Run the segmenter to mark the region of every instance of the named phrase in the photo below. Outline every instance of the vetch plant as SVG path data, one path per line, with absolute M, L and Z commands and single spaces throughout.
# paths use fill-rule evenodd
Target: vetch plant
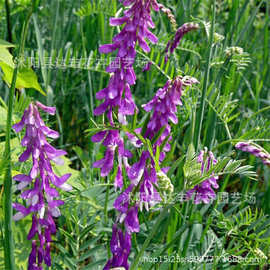
M 13 179 L 18 182 L 17 188 L 21 193 L 21 198 L 26 200 L 26 207 L 18 203 L 13 203 L 13 207 L 18 211 L 12 218 L 17 221 L 32 213 L 32 226 L 28 234 L 27 239 L 32 241 L 32 250 L 29 256 L 28 265 L 28 270 L 43 269 L 43 261 L 47 266 L 51 266 L 51 258 L 50 251 L 52 239 L 52 234 L 56 234 L 56 225 L 54 219 L 61 215 L 60 211 L 58 207 L 64 204 L 63 200 L 55 199 L 60 196 L 56 187 L 65 191 L 69 191 L 73 188 L 66 182 L 71 174 L 66 174 L 62 176 L 58 176 L 54 173 L 52 163 L 63 164 L 61 156 L 66 155 L 65 151 L 56 149 L 48 143 L 46 137 L 54 139 L 58 138 L 60 134 L 46 126 L 39 113 L 39 109 L 51 115 L 55 114 L 55 108 L 46 106 L 39 102 L 31 103 L 24 113 L 21 121 L 12 127 L 17 133 L 22 131 L 25 127 L 25 135 L 20 144 L 27 149 L 19 157 L 19 162 L 26 162 L 31 156 L 32 160 L 32 167 L 29 174 L 17 174 Z
M 149 52 L 150 48 L 145 40 L 147 38 L 151 43 L 156 43 L 158 39 L 155 35 L 150 32 L 149 28 L 153 28 L 154 24 L 150 16 L 151 6 L 155 11 L 159 10 L 156 0 L 139 1 L 135 0 L 131 0 L 122 2 L 124 6 L 130 6 L 125 12 L 124 16 L 120 18 L 110 18 L 110 25 L 115 26 L 125 24 L 120 33 L 113 38 L 113 43 L 100 46 L 99 51 L 102 53 L 109 53 L 118 50 L 116 60 L 107 67 L 106 71 L 112 74 L 108 86 L 97 93 L 96 97 L 99 99 L 105 99 L 105 101 L 95 109 L 95 115 L 100 115 L 106 112 L 111 125 L 113 125 L 113 109 L 117 107 L 118 109 L 118 119 L 121 124 L 126 124 L 126 115 L 133 115 L 136 109 L 130 90 L 130 86 L 135 84 L 136 78 L 133 67 L 136 54 L 135 46 L 138 42 L 140 46 L 145 52 Z
M 150 15 L 151 7 L 157 11 L 158 7 L 156 0 L 150 0 L 148 1 L 124 1 L 123 6 L 130 6 L 125 12 L 124 16 L 120 18 L 111 18 L 110 23 L 112 26 L 125 25 L 119 34 L 113 38 L 113 43 L 100 46 L 99 51 L 102 53 L 109 53 L 118 50 L 116 60 L 107 67 L 106 71 L 111 74 L 109 83 L 107 87 L 99 91 L 96 95 L 96 99 L 105 99 L 103 103 L 98 106 L 94 111 L 94 115 L 100 115 L 107 112 L 107 117 L 111 126 L 114 126 L 113 114 L 117 112 L 117 118 L 120 123 L 127 124 L 126 115 L 133 115 L 138 110 L 133 100 L 130 88 L 130 86 L 135 84 L 136 78 L 133 68 L 136 52 L 135 47 L 137 43 L 146 52 L 151 51 L 145 40 L 145 38 L 156 44 L 158 38 L 150 32 L 149 27 L 153 28 L 154 24 Z M 124 149 L 123 140 L 120 136 L 119 131 L 113 130 L 109 130 L 106 132 L 101 132 L 92 137 L 92 142 L 99 142 L 103 140 L 103 145 L 106 146 L 107 150 L 104 158 L 94 163 L 93 167 L 102 168 L 101 176 L 107 176 L 111 170 L 113 166 L 115 151 L 118 150 L 118 157 L 119 167 L 115 184 L 116 187 L 122 187 L 122 160 L 132 155 Z
M 113 226 L 112 238 L 110 242 L 110 245 L 113 256 L 107 263 L 104 268 L 106 270 L 110 270 L 112 266 L 120 266 L 125 268 L 123 269 L 127 269 L 129 268 L 128 259 L 131 247 L 131 236 L 127 231 L 124 235 L 121 229 L 117 229 L 117 225 Z
M 109 124 L 92 136 L 92 142 L 101 142 L 106 148 L 105 157 L 93 163 L 93 167 L 101 168 L 101 177 L 107 176 L 115 166 L 115 156 L 117 155 L 118 166 L 114 181 L 115 189 L 119 188 L 121 193 L 114 202 L 114 207 L 118 212 L 113 230 L 110 246 L 112 257 L 107 262 L 104 269 L 119 267 L 129 269 L 128 259 L 131 249 L 131 235 L 140 231 L 139 212 L 144 210 L 149 211 L 160 203 L 166 204 L 174 191 L 174 186 L 171 180 L 166 174 L 171 167 L 162 167 L 167 154 L 171 149 L 170 143 L 172 139 L 171 124 L 177 125 L 178 121 L 177 110 L 182 104 L 182 93 L 185 87 L 190 87 L 199 83 L 197 79 L 187 76 L 177 76 L 173 79 L 168 79 L 164 86 L 158 90 L 152 100 L 141 106 L 149 115 L 140 127 L 136 127 L 136 122 L 131 129 L 125 117 L 138 114 L 138 109 L 132 98 L 130 86 L 135 84 L 136 78 L 133 67 L 136 54 L 135 48 L 137 40 L 142 50 L 149 53 L 150 49 L 144 41 L 144 36 L 156 44 L 157 38 L 147 29 L 147 25 L 154 26 L 150 14 L 150 4 L 157 11 L 159 6 L 155 1 L 124 1 L 124 5 L 130 5 L 124 13 L 125 17 L 109 19 L 112 26 L 125 24 L 121 31 L 113 39 L 114 43 L 100 46 L 100 52 L 107 53 L 118 50 L 116 59 L 118 66 L 114 62 L 105 70 L 110 73 L 109 85 L 97 93 L 96 98 L 106 100 L 95 109 L 95 115 L 106 113 Z M 186 192 L 187 200 L 195 197 L 194 204 L 209 203 L 216 197 L 214 189 L 219 188 L 217 181 L 220 175 L 236 173 L 242 169 L 239 162 L 228 159 L 218 161 L 212 152 L 204 149 L 196 159 L 192 157 L 191 165 L 199 168 L 191 172 Z M 184 35 L 190 31 L 199 27 L 197 23 L 186 23 L 177 30 L 172 40 L 168 42 L 165 52 L 165 61 L 168 61 L 168 53 L 173 53 Z M 133 165 L 129 165 L 129 159 L 137 154 L 125 148 L 126 136 L 139 155 L 138 160 Z M 126 56 L 131 56 L 129 64 L 125 66 Z M 138 256 L 132 265 L 132 269 L 138 265 Z M 123 170 L 124 170 L 130 182 L 124 181 Z M 144 72 L 150 69 L 150 63 L 144 68 Z M 183 166 L 185 171 L 188 163 Z M 250 170 L 249 166 L 245 170 Z
M 160 89 L 152 100 L 143 106 L 144 110 L 152 113 L 144 129 L 138 128 L 131 133 L 126 130 L 126 135 L 137 149 L 143 148 L 138 162 L 130 166 L 127 159 L 132 157 L 132 153 L 124 148 L 124 141 L 116 127 L 115 120 L 121 125 L 127 126 L 126 115 L 133 115 L 138 110 L 132 98 L 130 86 L 135 84 L 136 77 L 132 66 L 134 62 L 136 54 L 135 48 L 137 41 L 142 49 L 146 52 L 151 51 L 144 39 L 145 37 L 156 44 L 157 38 L 148 30 L 148 26 L 154 27 L 150 14 L 150 5 L 158 11 L 157 1 L 125 1 L 124 5 L 134 4 L 125 12 L 125 17 L 109 19 L 112 26 L 125 24 L 120 33 L 113 38 L 114 43 L 100 46 L 99 50 L 103 53 L 108 53 L 118 49 L 117 58 L 118 63 L 113 63 L 105 70 L 111 73 L 109 85 L 97 93 L 96 98 L 106 100 L 95 109 L 95 114 L 99 115 L 107 112 L 107 117 L 113 130 L 103 130 L 92 136 L 92 142 L 101 142 L 107 148 L 104 158 L 94 163 L 92 167 L 101 168 L 101 177 L 107 176 L 114 166 L 115 152 L 118 151 L 118 170 L 114 182 L 115 188 L 123 188 L 122 162 L 123 163 L 130 182 L 129 186 L 121 193 L 114 203 L 114 207 L 120 213 L 114 226 L 111 244 L 112 259 L 107 262 L 105 269 L 112 267 L 122 267 L 129 268 L 127 259 L 131 246 L 129 239 L 125 260 L 115 260 L 115 239 L 119 239 L 117 243 L 118 247 L 124 249 L 125 244 L 123 231 L 117 227 L 123 222 L 126 232 L 124 236 L 130 239 L 132 233 L 138 233 L 140 229 L 138 217 L 138 210 L 149 209 L 162 200 L 167 193 L 172 193 L 174 188 L 170 180 L 166 175 L 168 168 L 159 168 L 171 148 L 169 142 L 172 140 L 170 122 L 177 125 L 178 119 L 176 115 L 178 106 L 182 104 L 181 99 L 183 88 L 199 82 L 195 78 L 178 76 L 173 80 L 168 80 L 164 87 Z M 184 26 L 177 31 L 174 41 L 167 46 L 173 52 L 183 35 L 191 30 L 197 28 L 197 24 Z M 125 62 L 127 57 L 131 57 L 128 67 Z M 117 120 L 112 116 L 117 112 Z M 148 145 L 152 141 L 152 146 Z

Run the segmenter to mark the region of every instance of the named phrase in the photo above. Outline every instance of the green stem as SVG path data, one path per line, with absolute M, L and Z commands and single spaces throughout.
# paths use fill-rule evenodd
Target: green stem
M 166 206 L 162 211 L 157 219 L 157 220 L 151 232 L 145 241 L 141 249 L 138 254 L 135 258 L 135 259 L 130 268 L 130 270 L 134 270 L 138 269 L 138 266 L 140 262 L 140 260 L 143 255 L 145 250 L 148 246 L 150 242 L 154 236 L 156 232 L 157 232 L 161 222 L 167 214 L 168 210 L 168 206 Z
M 105 202 L 104 211 L 104 221 L 106 225 L 108 222 L 108 206 L 109 196 L 110 186 L 111 185 L 107 185 L 106 192 Z M 110 183 L 109 178 L 108 179 L 108 184 Z
M 206 65 L 203 88 L 198 116 L 198 120 L 196 123 L 195 135 L 195 139 L 194 146 L 196 151 L 198 150 L 198 146 L 199 144 L 202 126 L 203 118 L 205 109 L 206 95 L 208 84 L 210 72 L 211 65 L 211 61 L 213 48 L 213 43 L 215 18 L 216 0 L 213 0 L 213 12 L 212 16 L 211 27 L 209 43 L 209 48 L 207 60 Z
M 6 269 L 14 270 L 14 254 L 13 252 L 14 248 L 12 232 L 12 183 L 11 166 L 10 147 L 11 127 L 12 119 L 13 103 L 15 91 L 15 86 L 17 78 L 18 68 L 16 67 L 13 74 L 12 82 L 10 92 L 9 91 L 8 111 L 6 127 L 6 139 L 4 157 L 7 162 L 7 166 L 5 175 L 4 180 L 4 213 L 5 221 L 4 225 L 5 235 L 4 241 L 5 253 L 5 265 Z
M 14 263 L 14 247 L 12 229 L 12 182 L 11 159 L 11 148 L 10 144 L 11 138 L 11 134 L 12 118 L 15 89 L 18 72 L 18 65 L 17 62 L 13 74 L 11 86 L 9 93 L 8 108 L 6 126 L 6 131 L 5 146 L 4 157 L 7 163 L 6 173 L 4 179 L 4 229 L 5 233 L 4 242 L 4 247 L 5 269 L 11 270 L 15 270 Z M 30 19 L 32 12 L 32 8 L 23 26 L 23 32 L 19 48 L 19 60 L 23 54 L 27 31 Z
M 10 11 L 9 1 L 7 0 L 5 0 L 6 15 L 7 27 L 8 38 L 7 40 L 11 43 L 13 42 L 12 37 L 12 28 L 11 24 Z

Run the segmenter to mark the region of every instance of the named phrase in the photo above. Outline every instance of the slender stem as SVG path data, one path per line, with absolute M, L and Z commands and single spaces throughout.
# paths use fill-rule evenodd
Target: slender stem
M 16 84 L 18 68 L 16 67 L 13 73 L 11 88 L 9 93 L 8 110 L 7 120 L 6 127 L 6 138 L 4 157 L 7 162 L 7 166 L 5 175 L 4 180 L 4 209 L 5 225 L 4 223 L 5 235 L 4 243 L 5 249 L 5 265 L 6 269 L 14 270 L 14 257 L 13 250 L 14 248 L 12 232 L 12 183 L 11 168 L 10 145 L 11 127 L 12 119 L 13 103 L 15 91 L 15 84 Z
M 109 197 L 110 185 L 108 185 L 107 184 L 106 193 L 105 201 L 104 212 L 104 221 L 106 225 L 108 222 L 108 205 Z M 108 184 L 109 184 L 110 180 L 109 182 L 109 177 L 107 178 L 108 180 Z
M 191 130 L 191 142 L 195 141 L 194 140 L 195 125 L 196 123 L 196 106 L 194 106 L 195 108 L 194 107 L 192 113 L 191 117 L 192 121 Z
M 196 151 L 198 150 L 198 146 L 199 144 L 202 126 L 203 119 L 205 107 L 206 98 L 206 94 L 208 85 L 209 78 L 211 65 L 211 61 L 213 48 L 213 43 L 215 18 L 216 0 L 213 0 L 213 12 L 212 16 L 211 27 L 209 43 L 209 48 L 207 60 L 206 65 L 203 88 L 198 116 L 198 121 L 196 121 L 195 138 L 194 146 Z
M 153 61 L 145 54 L 141 52 L 138 50 L 136 50 L 136 54 L 137 53 L 143 56 L 147 61 L 151 62 L 151 64 L 153 64 L 165 77 L 169 80 L 173 79 L 165 73 L 159 66 L 158 64 L 157 64 Z
M 135 259 L 130 268 L 130 270 L 134 270 L 138 269 L 138 266 L 140 262 L 141 257 L 142 257 L 145 250 L 148 246 L 151 240 L 154 236 L 156 232 L 157 232 L 161 222 L 164 218 L 166 215 L 168 211 L 168 206 L 166 206 L 162 211 L 158 217 L 156 222 L 151 232 L 145 241 L 141 249 L 138 254 L 135 258 Z
M 4 225 L 5 235 L 4 239 L 5 265 L 5 269 L 11 270 L 15 270 L 14 261 L 14 247 L 12 231 L 12 184 L 11 161 L 11 146 L 10 148 L 11 132 L 12 118 L 13 108 L 15 89 L 18 72 L 19 67 L 17 63 L 16 64 L 13 74 L 11 86 L 9 93 L 8 108 L 6 126 L 6 131 L 5 146 L 4 157 L 7 163 L 5 175 L 4 180 Z M 21 58 L 23 53 L 26 36 L 30 18 L 32 13 L 31 9 L 23 27 L 23 32 L 19 48 L 19 59 Z
M 89 85 L 89 100 L 87 104 L 87 115 L 89 123 L 89 126 L 91 126 L 91 119 L 94 115 L 94 94 L 95 96 L 94 89 L 92 83 L 92 77 L 91 72 L 89 69 L 87 72 L 88 83 Z M 85 59 L 88 59 L 87 58 L 86 39 L 83 28 L 83 19 L 81 19 L 80 22 L 80 29 L 82 40 L 82 44 L 84 56 Z M 89 139 L 88 150 L 90 154 L 93 150 L 93 145 Z M 92 155 L 91 158 L 91 164 L 95 163 L 94 162 L 94 155 Z M 87 97 L 86 87 L 84 87 L 85 95 Z

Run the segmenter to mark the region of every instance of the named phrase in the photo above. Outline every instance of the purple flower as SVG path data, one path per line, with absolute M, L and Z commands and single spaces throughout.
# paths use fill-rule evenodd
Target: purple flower
M 47 266 L 51 266 L 50 248 L 51 238 L 51 234 L 56 234 L 56 228 L 53 217 L 59 217 L 61 214 L 58 207 L 64 204 L 64 201 L 54 199 L 60 195 L 52 185 L 63 190 L 68 191 L 72 189 L 66 182 L 71 174 L 67 174 L 60 177 L 55 174 L 52 168 L 51 162 L 58 163 L 62 163 L 60 157 L 66 154 L 65 151 L 56 149 L 47 142 L 46 137 L 58 138 L 59 134 L 55 131 L 47 127 L 40 116 L 38 108 L 51 115 L 55 114 L 55 108 L 46 106 L 37 101 L 36 104 L 31 103 L 24 113 L 21 121 L 13 126 L 15 131 L 19 132 L 25 127 L 25 135 L 21 142 L 22 146 L 26 147 L 26 149 L 19 158 L 20 163 L 32 158 L 32 167 L 28 175 L 22 174 L 15 175 L 13 179 L 18 182 L 17 189 L 22 191 L 21 198 L 26 200 L 26 207 L 15 202 L 13 206 L 18 212 L 13 216 L 14 220 L 18 220 L 32 213 L 32 225 L 27 237 L 29 241 L 37 236 L 38 240 L 32 240 L 32 250 L 29 256 L 28 269 L 42 269 L 43 260 Z
M 136 163 L 132 165 L 132 166 L 129 170 L 128 174 L 129 178 L 130 179 L 132 184 L 136 186 L 139 182 L 144 173 L 146 162 L 146 161 L 149 157 L 150 156 L 148 152 L 147 151 L 143 151 L 143 152 L 139 161 L 139 162 Z
M 175 18 L 171 10 L 167 8 L 162 4 L 159 4 L 160 10 L 167 15 L 174 31 L 177 31 L 177 23 Z
M 130 133 L 126 132 L 127 138 L 128 136 L 129 141 L 134 147 L 139 148 L 143 146 L 143 143 L 134 135 Z M 134 130 L 136 134 L 140 134 L 142 130 L 141 128 L 138 128 Z
M 140 229 L 138 217 L 138 207 L 136 206 L 134 206 L 129 209 L 128 210 L 125 219 L 125 227 L 128 233 L 135 233 L 139 232 Z
M 250 142 L 240 142 L 235 145 L 236 149 L 238 149 L 244 152 L 247 152 L 261 159 L 264 164 L 270 166 L 270 155 L 266 150 L 262 148 L 258 145 L 254 143 Z
M 152 65 L 152 62 L 148 62 L 148 64 L 147 62 L 143 68 L 143 71 L 149 71 Z
M 147 138 L 152 139 L 159 131 L 164 126 L 164 130 L 156 144 L 160 146 L 169 135 L 171 131 L 170 122 L 174 124 L 178 124 L 177 109 L 178 106 L 182 105 L 181 99 L 183 87 L 199 82 L 195 78 L 191 78 L 178 76 L 174 81 L 167 81 L 163 88 L 160 88 L 152 100 L 146 104 L 142 106 L 146 112 L 154 111 L 147 126 L 146 133 L 143 135 Z M 167 142 L 163 150 L 167 153 L 170 149 L 170 144 Z M 170 136 L 168 142 L 172 139 Z
M 131 246 L 131 235 L 126 232 L 125 234 L 121 231 L 122 230 L 117 228 L 117 225 L 113 225 L 113 230 L 110 245 L 113 256 L 111 259 L 109 259 L 107 263 L 103 269 L 106 270 L 110 270 L 111 268 L 118 267 L 122 267 L 125 269 L 129 269 L 128 258 L 130 252 Z
M 176 32 L 175 36 L 174 36 L 173 40 L 170 40 L 167 44 L 165 51 L 165 60 L 167 63 L 168 57 L 169 51 L 171 55 L 177 47 L 180 43 L 180 42 L 184 35 L 192 30 L 195 30 L 199 28 L 199 25 L 196 23 L 192 23 L 192 22 L 190 23 L 186 23 L 181 26 Z
M 208 203 L 213 199 L 215 199 L 216 195 L 213 189 L 217 189 L 219 187 L 217 183 L 218 178 L 217 176 L 213 176 L 208 179 L 197 185 L 192 189 L 188 191 L 187 192 L 187 199 L 191 198 L 194 193 L 195 195 L 194 203 L 197 204 L 202 203 L 200 202 Z M 199 155 L 197 161 L 197 162 L 201 164 L 201 171 L 202 175 L 205 172 L 209 171 L 211 164 L 216 164 L 217 162 L 212 152 L 210 150 L 209 152 L 202 150 Z
M 142 212 L 143 206 L 144 206 L 147 211 L 149 211 L 149 207 L 153 207 L 156 203 L 160 202 L 161 200 L 160 196 L 158 192 L 154 187 L 153 184 L 155 183 L 156 185 L 157 180 L 156 173 L 154 168 L 153 167 L 150 173 L 146 170 L 144 172 L 144 180 L 141 185 L 140 188 L 140 209 Z
M 128 208 L 130 203 L 130 194 L 134 186 L 132 185 L 130 185 L 127 189 L 120 194 L 115 201 L 114 204 L 115 209 L 119 211 L 121 213 L 126 214 L 128 212 Z
M 118 188 L 116 187 L 122 188 L 123 184 L 122 179 L 122 162 L 123 158 L 128 157 L 132 157 L 132 155 L 129 151 L 125 149 L 123 140 L 120 136 L 120 135 L 119 131 L 115 130 L 109 130 L 107 131 L 103 131 L 99 132 L 92 136 L 92 138 L 91 138 L 93 142 L 101 142 L 102 140 L 102 144 L 107 148 L 106 151 L 104 158 L 95 162 L 94 161 L 93 167 L 96 168 L 101 168 L 101 176 L 104 177 L 108 175 L 112 169 L 114 164 L 115 157 L 115 153 L 117 150 L 118 154 L 118 165 L 119 165 L 117 174 L 115 180 L 115 187 Z
M 131 193 L 134 187 L 135 186 L 131 184 L 127 189 L 118 196 L 114 203 L 114 205 L 115 209 L 119 211 L 120 215 L 118 219 L 121 224 L 124 220 L 124 222 L 126 230 L 131 234 L 133 232 L 139 232 L 138 210 L 138 208 L 135 204 L 135 206 L 131 206 L 132 204 L 131 197 Z

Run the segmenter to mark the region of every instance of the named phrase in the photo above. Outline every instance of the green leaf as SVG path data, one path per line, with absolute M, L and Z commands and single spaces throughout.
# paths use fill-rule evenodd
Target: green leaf
M 0 46 L 0 65 L 1 67 L 1 62 L 2 62 L 13 68 L 15 68 L 15 66 L 13 61 L 13 57 L 8 50 L 8 49 L 5 48 Z
M 15 47 L 14 45 L 4 40 L 0 39 L 0 49 L 4 48 Z
M 164 127 L 160 128 L 156 135 L 155 135 L 151 141 L 152 145 L 154 145 L 159 139 L 165 130 L 166 126 L 162 126 Z
M 195 155 L 195 149 L 193 144 L 190 144 L 188 147 L 187 155 L 186 158 L 187 160 L 191 160 L 194 159 Z
M 20 68 L 19 67 L 18 78 L 17 76 L 16 87 L 17 89 L 28 88 L 33 88 L 35 89 L 45 96 L 46 96 L 45 92 L 42 90 L 38 82 L 37 77 L 35 73 L 31 68 L 24 67 Z M 0 62 L 0 66 L 2 69 L 4 74 L 3 78 L 8 85 L 12 85 L 11 84 L 14 68 L 3 62 Z

